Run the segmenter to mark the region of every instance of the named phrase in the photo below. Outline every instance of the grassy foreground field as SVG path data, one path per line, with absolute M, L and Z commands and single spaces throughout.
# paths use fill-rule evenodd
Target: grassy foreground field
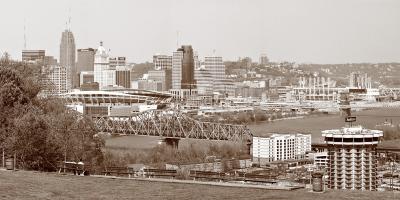
M 361 200 L 368 199 L 388 199 L 392 200 L 396 199 L 400 199 L 400 193 L 386 192 L 376 192 L 330 191 L 323 193 L 312 193 L 307 190 L 285 191 L 276 191 L 260 189 L 238 188 L 210 186 L 189 184 L 150 182 L 146 181 L 113 179 L 94 177 L 82 177 L 50 173 L 46 173 L 19 171 L 15 172 L 0 170 L 0 199 L 275 199 L 297 199 L 295 200 L 318 199 L 330 200 L 337 199 Z

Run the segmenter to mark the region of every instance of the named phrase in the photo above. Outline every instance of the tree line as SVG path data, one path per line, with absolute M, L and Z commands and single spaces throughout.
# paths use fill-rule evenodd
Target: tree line
M 19 168 L 31 170 L 52 171 L 56 170 L 59 165 L 60 161 L 83 161 L 86 165 L 98 166 L 102 161 L 103 157 L 102 148 L 104 145 L 104 140 L 98 136 L 94 126 L 91 120 L 73 111 L 66 109 L 61 100 L 55 97 L 41 97 L 40 92 L 44 87 L 41 81 L 42 72 L 40 66 L 10 60 L 7 56 L 3 56 L 0 61 L 0 143 L 0 148 L 6 157 L 15 157 Z

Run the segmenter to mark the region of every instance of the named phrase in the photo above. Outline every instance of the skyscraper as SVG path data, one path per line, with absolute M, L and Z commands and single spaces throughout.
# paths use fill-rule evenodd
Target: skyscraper
M 213 77 L 210 71 L 205 69 L 204 66 L 202 66 L 195 70 L 195 77 L 197 85 L 198 94 L 201 95 L 212 95 L 213 93 Z
M 22 61 L 25 62 L 40 64 L 43 64 L 45 60 L 45 50 L 23 50 L 22 53 Z
M 153 57 L 153 61 L 154 69 L 157 70 L 172 69 L 172 56 L 164 55 L 154 55 Z
M 53 65 L 57 65 L 58 63 L 57 64 L 57 59 L 56 59 L 52 56 L 45 56 L 44 59 L 44 65 L 46 66 Z
M 226 88 L 224 84 L 225 76 L 225 66 L 223 62 L 222 57 L 214 56 L 209 56 L 204 58 L 204 65 L 206 70 L 209 71 L 212 77 L 212 84 L 213 88 L 211 89 L 215 92 L 225 93 Z
M 164 69 L 160 70 L 149 70 L 148 73 L 148 80 L 150 80 L 157 81 L 162 83 L 162 91 L 169 91 L 167 90 L 171 89 L 171 69 Z
M 265 55 L 264 53 L 260 55 L 259 60 L 259 64 L 261 65 L 265 65 L 269 63 L 269 60 L 266 54 Z
M 115 85 L 116 83 L 116 72 L 114 68 L 114 70 L 110 69 L 109 64 L 109 57 L 108 53 L 104 47 L 102 42 L 100 42 L 100 45 L 97 50 L 95 55 L 94 66 L 94 82 L 96 82 L 99 84 L 99 88 L 102 89 L 103 87 Z
M 88 49 L 78 49 L 77 52 L 77 57 L 76 70 L 74 75 L 72 76 L 79 77 L 80 77 L 80 73 L 83 71 L 88 71 L 86 72 L 93 71 L 94 69 L 94 63 L 95 49 L 91 48 L 86 48 Z M 75 78 L 73 82 L 73 86 L 74 88 L 79 87 L 81 80 Z
M 131 88 L 131 69 L 125 66 L 117 66 L 116 69 L 116 85 L 121 86 L 125 88 Z
M 172 88 L 175 89 L 194 89 L 196 83 L 194 77 L 194 70 L 195 66 L 194 53 L 191 45 L 183 45 L 182 47 L 177 49 L 177 51 L 173 53 L 172 74 Z
M 59 61 L 61 66 L 66 67 L 67 71 L 69 71 L 71 75 L 72 74 L 76 74 L 75 62 L 75 52 L 76 48 L 75 47 L 75 43 L 73 33 L 69 30 L 65 30 L 62 34 L 60 48 L 60 57 Z M 71 86 L 73 81 L 74 80 L 70 80 Z M 70 78 L 74 79 L 75 75 Z
M 110 69 L 116 69 L 117 66 L 126 66 L 126 57 L 110 57 L 109 60 L 109 65 Z
M 67 67 L 56 65 L 50 65 L 48 66 L 43 66 L 42 70 L 43 76 L 42 80 L 45 86 L 44 90 L 42 91 L 44 95 L 48 96 L 49 95 L 56 95 L 68 92 L 70 88 L 69 81 L 68 83 L 69 77 L 68 72 L 66 68 Z

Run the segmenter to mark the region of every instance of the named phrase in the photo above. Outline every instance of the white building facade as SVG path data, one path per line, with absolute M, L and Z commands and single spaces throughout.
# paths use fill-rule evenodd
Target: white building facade
M 71 89 L 70 74 L 68 68 L 68 67 L 56 65 L 51 65 L 53 66 L 44 66 L 42 72 L 44 76 L 43 81 L 45 85 L 45 89 L 42 91 L 44 95 L 48 96 L 49 95 L 57 95 L 61 94 L 66 93 Z
M 173 69 L 172 68 L 172 56 L 164 55 L 154 55 L 153 58 L 154 69 L 157 70 Z
M 204 66 L 207 71 L 209 71 L 212 77 L 212 89 L 214 92 L 225 93 L 226 91 L 226 85 L 224 84 L 225 76 L 225 65 L 224 65 L 222 57 L 216 56 L 209 56 L 204 58 Z
M 183 52 L 179 51 L 175 51 L 177 52 L 173 52 L 172 65 L 172 89 L 181 89 L 181 84 L 182 70 L 182 66 Z
M 103 46 L 102 42 L 100 42 L 100 45 L 96 52 L 95 56 L 94 65 L 94 82 L 96 82 L 99 84 L 99 88 L 101 89 L 107 86 L 111 86 L 116 84 L 116 73 L 115 69 L 110 69 L 109 61 L 109 57 L 108 53 Z
M 255 163 L 257 163 L 261 166 L 263 166 L 270 162 L 278 161 L 291 160 L 305 159 L 307 152 L 311 151 L 311 135 L 296 133 L 298 134 L 274 134 L 270 137 L 253 137 L 252 151 L 253 161 Z

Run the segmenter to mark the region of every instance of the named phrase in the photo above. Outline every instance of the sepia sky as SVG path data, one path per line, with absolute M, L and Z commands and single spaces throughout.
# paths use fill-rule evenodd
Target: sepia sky
M 394 0 L 197 0 L 29 0 L 2 1 L 0 16 L 0 53 L 9 52 L 13 58 L 20 59 L 20 53 L 24 46 L 24 20 L 26 25 L 27 49 L 45 49 L 47 55 L 54 55 L 58 60 L 60 39 L 70 12 L 71 18 L 71 29 L 74 34 L 77 48 L 98 47 L 99 41 L 104 41 L 104 46 L 111 51 L 112 56 L 126 56 L 129 62 L 138 62 L 151 61 L 154 53 L 171 54 L 177 48 L 177 31 L 179 31 L 179 44 L 191 44 L 201 57 L 211 55 L 215 52 L 226 60 L 235 60 L 241 56 L 251 56 L 256 62 L 260 53 L 266 53 L 272 61 L 285 61 L 323 63 L 376 62 L 400 62 L 400 0 Z

